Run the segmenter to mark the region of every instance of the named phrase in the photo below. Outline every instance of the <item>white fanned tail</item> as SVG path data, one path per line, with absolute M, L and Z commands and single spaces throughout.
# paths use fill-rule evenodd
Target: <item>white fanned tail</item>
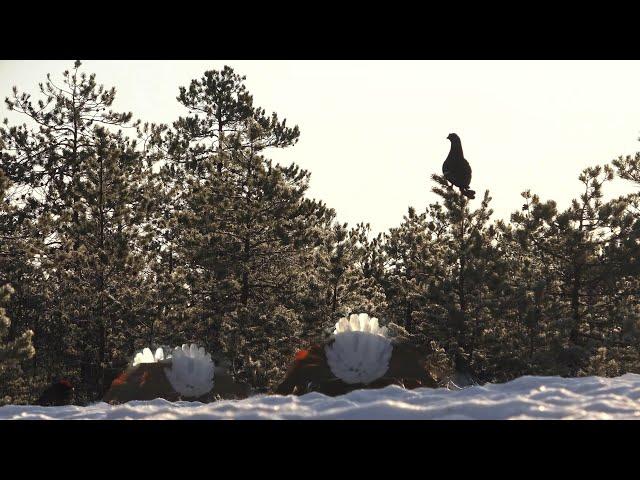
M 155 355 L 150 348 L 146 347 L 142 351 L 137 353 L 134 358 L 132 365 L 135 366 L 142 363 L 154 363 L 159 362 L 165 360 L 164 350 L 161 347 L 156 350 Z M 165 358 L 170 358 L 170 355 Z
M 171 368 L 165 369 L 165 373 L 174 390 L 183 396 L 189 398 L 195 398 L 206 394 L 213 389 L 214 363 L 211 358 L 210 354 L 205 352 L 204 348 L 198 346 L 194 344 L 189 345 L 185 344 L 180 347 L 176 347 L 172 354 L 172 363 Z
M 393 347 L 390 340 L 386 336 L 387 331 L 386 327 L 379 327 L 377 318 L 370 318 L 367 314 L 351 315 L 349 320 L 342 318 L 336 324 L 334 332 L 335 338 L 333 343 L 325 348 L 328 364 L 333 374 L 348 384 L 368 384 L 383 376 L 388 369 Z

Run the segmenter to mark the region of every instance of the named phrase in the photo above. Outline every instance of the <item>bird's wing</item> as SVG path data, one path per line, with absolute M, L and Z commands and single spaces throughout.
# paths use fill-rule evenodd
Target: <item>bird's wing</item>
M 467 188 L 470 184 L 472 176 L 472 171 L 469 162 L 465 159 L 464 158 L 463 165 L 464 165 L 463 170 L 464 184 L 465 182 L 466 186 Z
M 442 166 L 442 172 L 444 177 L 447 178 L 451 172 L 451 163 L 449 155 L 446 160 L 444 162 Z

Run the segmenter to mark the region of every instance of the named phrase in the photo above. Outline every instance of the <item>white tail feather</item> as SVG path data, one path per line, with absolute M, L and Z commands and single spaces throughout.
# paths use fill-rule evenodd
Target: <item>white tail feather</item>
M 162 348 L 158 348 L 154 355 L 150 349 L 151 348 L 145 347 L 142 351 L 137 353 L 134 358 L 132 366 L 135 366 L 142 363 L 155 363 L 161 361 L 165 359 L 164 352 Z
M 333 374 L 347 383 L 352 384 L 362 383 L 368 384 L 384 375 L 388 368 L 392 350 L 391 341 L 386 337 L 387 327 L 379 328 L 377 318 L 370 318 L 367 314 L 353 315 L 349 319 L 341 318 L 336 324 L 334 333 L 335 338 L 332 344 L 325 348 L 328 364 Z
M 199 348 L 194 344 L 189 345 L 185 344 L 180 347 L 175 348 L 172 355 L 172 363 L 171 368 L 165 369 L 165 373 L 173 388 L 184 397 L 191 398 L 199 397 L 206 394 L 213 389 L 214 363 L 211 358 L 210 354 L 205 352 L 204 348 Z

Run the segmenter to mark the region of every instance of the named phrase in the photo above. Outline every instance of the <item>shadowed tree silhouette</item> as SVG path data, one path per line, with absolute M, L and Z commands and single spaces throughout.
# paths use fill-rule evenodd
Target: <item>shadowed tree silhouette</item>
M 464 195 L 471 199 L 475 199 L 475 191 L 469 189 L 472 175 L 472 171 L 468 162 L 464 157 L 460 138 L 456 133 L 450 133 L 447 138 L 451 141 L 451 149 L 442 167 L 443 176 L 451 183 L 459 188 Z

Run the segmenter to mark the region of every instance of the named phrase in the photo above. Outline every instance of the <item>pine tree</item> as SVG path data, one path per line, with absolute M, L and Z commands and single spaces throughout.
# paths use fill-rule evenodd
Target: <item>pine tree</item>
M 323 332 L 333 327 L 339 318 L 363 312 L 372 316 L 381 315 L 386 307 L 384 292 L 368 269 L 367 259 L 371 252 L 372 243 L 368 238 L 371 229 L 368 224 L 359 224 L 350 229 L 346 223 L 334 223 L 325 232 L 320 246 L 316 249 L 312 267 L 315 277 L 315 285 L 312 290 L 317 294 L 315 302 L 319 309 L 317 315 L 322 319 L 319 325 Z M 316 330 L 317 335 L 321 334 L 320 330 Z
M 390 317 L 398 324 L 403 325 L 406 330 L 410 332 L 414 331 L 414 312 L 425 310 L 428 306 L 428 299 L 430 292 L 433 288 L 439 288 L 435 284 L 438 275 L 434 270 L 435 265 L 440 259 L 434 255 L 434 242 L 427 220 L 427 212 L 418 215 L 413 207 L 409 207 L 408 211 L 399 227 L 390 229 L 384 240 L 384 251 L 389 264 L 383 282 L 389 303 Z
M 591 357 L 598 348 L 607 346 L 617 336 L 614 332 L 621 328 L 612 315 L 620 291 L 616 271 L 620 265 L 614 258 L 612 248 L 624 239 L 629 222 L 624 220 L 628 206 L 628 199 L 622 198 L 602 202 L 602 186 L 612 180 L 614 173 L 609 165 L 586 168 L 578 177 L 584 186 L 584 192 L 564 212 L 558 212 L 554 201 L 542 203 L 538 197 L 527 192 L 523 193 L 526 202 L 522 211 L 512 214 L 513 238 L 517 238 L 521 249 L 531 249 L 536 263 L 533 267 L 544 277 L 546 306 L 551 321 L 545 325 L 546 342 L 550 357 L 545 363 L 556 372 L 560 371 L 564 374 L 575 375 L 586 372 Z
M 433 204 L 431 208 L 435 215 L 434 220 L 438 222 L 440 253 L 444 276 L 440 280 L 440 291 L 434 294 L 433 301 L 448 313 L 439 320 L 446 322 L 449 340 L 446 350 L 453 355 L 458 368 L 467 368 L 475 364 L 475 370 L 481 370 L 486 359 L 486 353 L 483 348 L 485 336 L 492 326 L 493 318 L 492 311 L 503 287 L 502 276 L 505 266 L 495 245 L 495 227 L 488 224 L 492 211 L 489 206 L 491 198 L 486 190 L 479 208 L 472 211 L 469 207 L 469 200 L 463 195 L 448 186 L 444 178 L 438 175 L 431 175 L 437 185 L 432 190 L 444 200 L 441 208 Z
M 26 331 L 18 337 L 12 340 L 5 339 L 9 333 L 11 322 L 4 308 L 0 306 L 0 378 L 4 384 L 7 380 L 8 374 L 19 367 L 19 362 L 26 360 L 32 357 L 35 353 L 31 341 L 33 333 L 30 329 Z M 0 288 L 0 300 L 1 304 L 5 304 L 13 292 L 12 286 L 6 285 Z
M 290 128 L 274 114 L 267 116 L 264 110 L 253 105 L 253 100 L 243 83 L 244 79 L 226 67 L 221 71 L 208 71 L 201 79 L 192 81 L 189 88 L 181 88 L 178 99 L 193 115 L 178 119 L 164 137 L 169 163 L 162 170 L 167 185 L 177 185 L 180 191 L 167 210 L 174 212 L 171 222 L 171 261 L 183 272 L 188 292 L 188 314 L 177 320 L 175 328 L 211 342 L 211 349 L 223 349 L 236 361 L 236 371 L 256 384 L 265 384 L 265 373 L 259 381 L 251 371 L 269 371 L 285 364 L 277 352 L 289 354 L 299 340 L 300 316 L 296 311 L 306 260 L 320 240 L 323 227 L 334 214 L 321 203 L 305 198 L 310 173 L 293 164 L 285 167 L 271 162 L 263 153 L 270 148 L 284 148 L 295 144 L 299 135 L 298 127 Z M 269 335 L 260 334 L 268 329 L 274 332 Z
M 42 299 L 37 285 L 41 275 L 38 268 L 29 261 L 29 237 L 32 232 L 32 223 L 15 199 L 20 196 L 20 191 L 10 186 L 8 179 L 0 169 L 0 285 L 6 285 L 6 295 L 1 306 L 7 311 L 12 312 L 12 320 L 9 324 L 8 318 L 3 315 L 5 334 L 10 341 L 15 343 L 16 350 L 22 350 L 20 346 L 25 340 L 19 338 L 19 332 L 27 330 L 41 318 L 42 308 Z M 7 397 L 19 403 L 28 401 L 30 386 L 32 382 L 31 376 L 35 374 L 36 355 L 29 355 L 33 362 L 25 362 L 26 358 L 22 358 L 20 368 L 14 368 L 0 380 L 0 398 Z M 33 342 L 32 332 L 29 342 Z
M 126 344 L 131 349 L 132 330 L 148 312 L 144 297 L 145 257 L 141 255 L 142 229 L 151 203 L 145 180 L 149 173 L 135 142 L 124 136 L 119 128 L 128 126 L 132 114 L 107 111 L 115 99 L 115 88 L 107 90 L 95 83 L 95 76 L 79 72 L 81 62 L 76 62 L 72 71 L 64 71 L 62 87 L 49 77 L 39 88 L 43 98 L 34 106 L 30 95 L 14 90 L 13 98 L 5 100 L 9 109 L 26 115 L 31 123 L 2 130 L 2 138 L 5 145 L 0 164 L 17 186 L 25 190 L 24 209 L 34 220 L 37 233 L 29 240 L 43 274 L 41 289 L 47 301 L 42 335 L 52 350 L 51 364 L 59 365 L 63 372 L 79 374 L 86 397 L 95 399 L 104 388 L 104 373 Z
M 19 335 L 14 330 L 12 335 L 11 322 L 4 307 L 9 303 L 10 296 L 15 291 L 8 283 L 0 288 L 0 403 L 8 403 L 12 401 L 10 386 L 13 378 L 21 372 L 20 363 L 32 357 L 35 353 L 32 343 L 33 333 L 30 329 Z M 8 239 L 6 226 L 9 212 L 13 212 L 13 208 L 4 201 L 5 194 L 9 186 L 8 180 L 0 169 L 0 235 L 5 243 Z M 8 262 L 4 262 L 5 256 L 0 256 L 0 266 L 5 267 Z M 8 256 L 12 253 L 0 251 L 0 255 L 4 253 Z

